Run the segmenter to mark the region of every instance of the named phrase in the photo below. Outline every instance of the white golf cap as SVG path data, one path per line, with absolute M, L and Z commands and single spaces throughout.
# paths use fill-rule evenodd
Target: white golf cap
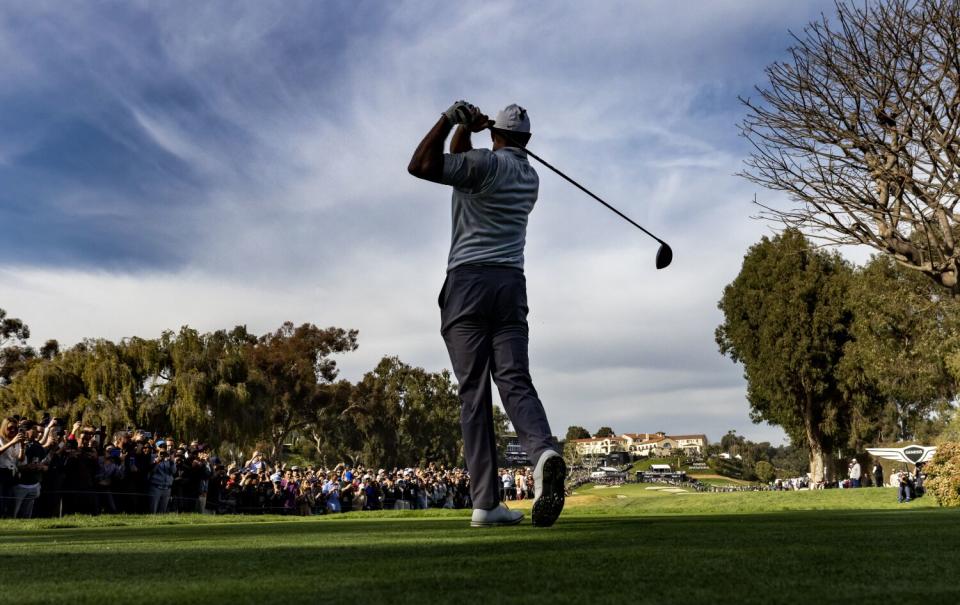
M 497 113 L 493 128 L 507 131 L 529 133 L 530 131 L 530 121 L 526 110 L 516 104 L 512 104 Z

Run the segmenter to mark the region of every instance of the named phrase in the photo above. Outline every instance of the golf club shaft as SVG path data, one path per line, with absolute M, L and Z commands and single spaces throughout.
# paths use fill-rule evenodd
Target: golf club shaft
M 525 147 L 523 149 L 531 156 L 545 166 L 569 182 L 613 212 L 660 243 L 665 245 L 665 242 L 657 237 L 640 225 L 574 180 Z
M 505 136 L 525 151 L 532 157 L 594 199 L 619 216 L 664 246 L 668 246 L 665 242 L 650 232 L 617 209 L 603 200 L 599 197 L 552 165 L 548 162 L 531 151 L 524 145 L 520 144 L 505 131 L 499 130 L 497 132 Z M 492 122 L 486 127 L 492 130 Z

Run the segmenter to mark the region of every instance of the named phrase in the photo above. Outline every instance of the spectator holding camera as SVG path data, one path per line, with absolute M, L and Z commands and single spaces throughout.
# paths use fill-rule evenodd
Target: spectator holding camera
M 147 474 L 148 486 L 148 509 L 151 514 L 165 513 L 169 503 L 174 477 L 177 470 L 176 463 L 172 460 L 165 448 L 158 450 L 156 460 L 153 461 Z M 157 445 L 166 444 L 161 440 Z
M 262 471 L 269 473 L 270 469 L 269 466 L 263 458 L 262 454 L 258 451 L 254 451 L 250 460 L 246 461 L 244 468 L 250 472 L 258 473 Z
M 97 498 L 94 489 L 97 475 L 99 471 L 99 461 L 94 436 L 95 430 L 91 427 L 84 427 L 78 432 L 74 432 L 78 440 L 68 439 L 65 446 L 65 454 L 61 459 L 63 480 L 61 485 L 64 493 L 63 502 L 63 511 L 68 514 L 95 514 Z
M 119 448 L 110 448 L 100 462 L 99 469 L 96 476 L 97 512 L 117 513 L 117 508 L 113 492 L 119 487 L 124 475 L 124 466 L 121 460 L 122 452 Z
M 326 510 L 331 513 L 337 513 L 341 512 L 340 497 L 339 491 L 340 489 L 336 471 L 329 473 L 329 474 L 322 488 L 322 492 L 325 498 L 326 504 Z
M 12 510 L 14 500 L 13 489 L 21 450 L 22 434 L 18 431 L 19 419 L 12 417 L 7 417 L 0 424 L 0 518 L 8 516 Z
M 382 506 L 384 510 L 392 510 L 397 508 L 397 503 L 402 500 L 402 491 L 394 480 L 394 476 L 392 474 L 386 476 L 382 484 Z
M 12 513 L 13 517 L 32 518 L 35 501 L 40 497 L 40 484 L 43 474 L 47 470 L 48 454 L 47 448 L 38 440 L 39 434 L 39 429 L 35 422 L 28 420 L 21 420 L 18 425 L 21 445 L 18 463 L 18 475 L 13 487 L 14 500 Z M 49 430 L 44 443 L 49 445 Z
M 206 494 L 203 513 L 207 514 L 215 514 L 224 512 L 222 507 L 221 502 L 227 479 L 226 468 L 221 462 L 220 458 L 215 457 L 209 460 L 213 468 L 212 474 L 207 483 Z
M 370 475 L 366 475 L 363 480 L 363 490 L 365 494 L 365 500 L 363 510 L 381 510 L 381 491 L 378 484 Z

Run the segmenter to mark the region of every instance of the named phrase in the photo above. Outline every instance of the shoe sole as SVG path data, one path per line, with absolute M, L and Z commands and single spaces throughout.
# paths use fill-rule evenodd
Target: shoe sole
M 477 522 L 471 521 L 471 527 L 483 527 L 487 528 L 491 527 L 508 526 L 518 525 L 522 522 L 523 518 L 522 516 L 514 521 L 504 522 L 493 522 L 489 523 Z
M 533 504 L 531 517 L 534 526 L 543 527 L 552 526 L 560 515 L 564 506 L 565 500 L 564 486 L 566 474 L 566 466 L 561 456 L 548 458 L 544 463 L 541 496 Z

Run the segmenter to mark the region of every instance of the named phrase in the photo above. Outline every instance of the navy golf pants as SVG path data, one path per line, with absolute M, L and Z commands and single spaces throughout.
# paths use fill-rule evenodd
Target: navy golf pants
M 522 445 L 534 463 L 545 450 L 558 448 L 549 426 L 543 406 L 534 387 L 529 373 L 526 283 L 522 269 L 489 265 L 457 267 L 449 271 L 438 300 L 441 311 L 441 329 L 459 386 L 461 405 L 461 422 L 466 463 L 471 477 L 471 495 L 474 508 L 491 509 L 500 503 L 496 442 L 493 424 L 491 378 L 498 388 L 503 405 Z

